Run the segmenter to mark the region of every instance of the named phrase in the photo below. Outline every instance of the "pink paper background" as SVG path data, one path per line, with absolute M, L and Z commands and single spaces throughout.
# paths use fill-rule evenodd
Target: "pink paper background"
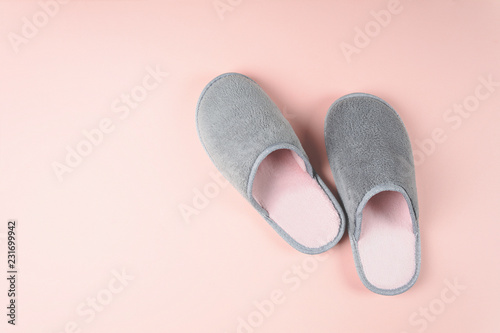
M 45 21 L 40 4 L 34 1 L 0 1 L 0 254 L 2 271 L 0 275 L 1 332 L 212 332 L 216 333 L 449 332 L 499 332 L 500 222 L 498 211 L 500 176 L 500 89 L 499 85 L 474 107 L 474 95 L 482 77 L 500 83 L 500 1 L 401 1 L 386 27 L 378 25 L 370 11 L 388 10 L 389 1 L 267 1 L 259 0 L 145 1 L 73 1 L 59 5 Z M 314 167 L 334 190 L 323 140 L 323 121 L 330 103 L 345 94 L 358 91 L 372 93 L 388 101 L 402 116 L 418 155 L 416 168 L 421 214 L 422 270 L 416 285 L 404 294 L 389 298 L 369 292 L 357 278 L 348 237 L 323 255 L 312 257 L 299 253 L 283 241 L 232 187 L 214 182 L 209 174 L 215 170 L 197 138 L 194 119 L 196 101 L 204 85 L 216 75 L 229 71 L 240 72 L 254 78 L 283 110 L 302 141 Z M 18 219 L 18 326 L 6 324 L 6 223 L 11 218 Z M 74 149 L 86 139 L 82 131 L 96 129 L 104 118 L 113 127 L 81 162 L 59 181 L 52 163 L 64 163 L 67 146 Z M 123 94 L 138 92 L 149 67 L 168 73 L 128 115 L 114 112 L 113 104 Z M 347 60 L 340 45 L 353 44 L 357 28 L 372 28 L 369 43 Z M 34 16 L 41 27 L 16 48 L 11 41 Z M 193 205 L 198 189 L 211 195 L 188 220 L 179 211 Z M 450 121 L 450 108 L 466 101 L 474 110 Z M 134 279 L 121 283 L 112 275 L 123 271 Z M 213 3 L 229 5 L 220 17 Z M 454 291 L 447 285 L 455 283 L 464 288 Z M 91 310 L 92 297 L 98 300 L 97 307 Z M 279 303 L 269 307 L 270 298 Z M 268 307 L 259 310 L 255 302 Z

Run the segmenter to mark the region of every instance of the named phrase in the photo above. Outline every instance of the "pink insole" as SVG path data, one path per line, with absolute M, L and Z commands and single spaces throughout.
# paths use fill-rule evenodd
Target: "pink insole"
M 315 179 L 307 173 L 304 162 L 295 152 L 285 149 L 280 149 L 269 154 L 260 164 L 253 183 L 252 193 L 255 199 L 263 208 L 267 210 L 271 219 L 300 244 L 310 248 L 317 248 L 327 244 L 337 236 L 339 230 L 340 218 L 333 204 Z
M 415 236 L 412 230 L 412 221 L 407 202 L 401 193 L 394 191 L 384 191 L 373 196 L 365 206 L 362 213 L 361 232 L 358 244 L 360 258 L 366 278 L 373 286 L 383 289 L 394 289 L 403 286 L 409 282 L 415 273 L 416 266 L 415 259 Z

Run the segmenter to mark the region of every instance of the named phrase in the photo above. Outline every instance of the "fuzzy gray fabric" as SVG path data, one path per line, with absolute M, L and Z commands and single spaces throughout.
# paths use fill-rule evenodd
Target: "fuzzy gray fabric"
M 204 89 L 198 102 L 196 116 L 197 128 L 200 139 L 211 160 L 222 174 L 259 212 L 278 233 L 291 245 L 299 251 L 310 254 L 321 253 L 335 245 L 340 239 L 344 229 L 344 222 L 343 213 L 339 204 L 331 193 L 314 171 L 298 138 L 290 125 L 278 108 L 261 88 L 251 79 L 243 75 L 235 73 L 226 73 L 215 78 Z M 304 160 L 308 174 L 315 179 L 328 196 L 339 214 L 341 221 L 341 229 L 336 237 L 327 244 L 318 248 L 309 248 L 297 242 L 270 218 L 266 210 L 259 205 L 253 197 L 252 190 L 253 181 L 259 165 L 266 156 L 277 149 L 291 149 Z
M 409 138 L 401 118 L 386 102 L 379 98 L 371 95 L 360 93 L 355 93 L 343 97 L 336 101 L 330 108 L 325 121 L 325 140 L 328 158 L 334 177 L 337 188 L 345 209 L 348 221 L 348 230 L 358 273 L 361 279 L 367 288 L 377 293 L 387 295 L 394 295 L 404 292 L 414 284 L 418 276 L 420 264 L 420 243 L 418 221 L 418 206 L 413 157 Z M 361 230 L 362 210 L 369 199 L 374 195 L 383 191 L 398 191 L 404 196 L 408 204 L 413 223 L 413 228 L 416 238 L 416 268 L 414 277 L 406 285 L 394 290 L 385 290 L 377 288 L 367 281 L 360 261 L 357 245 Z

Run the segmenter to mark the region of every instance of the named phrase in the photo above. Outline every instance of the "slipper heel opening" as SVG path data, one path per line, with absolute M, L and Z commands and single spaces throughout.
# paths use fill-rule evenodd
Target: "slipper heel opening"
M 377 288 L 385 290 L 392 290 L 403 287 L 411 281 L 416 271 L 416 236 L 413 231 L 412 222 L 408 204 L 403 195 L 396 191 L 383 191 L 370 198 L 363 209 L 360 236 L 358 242 L 359 255 L 365 277 L 368 282 Z
M 304 161 L 293 150 L 285 149 L 279 149 L 266 156 L 259 166 L 254 179 L 252 190 L 252 194 L 255 199 L 268 213 L 270 218 L 295 240 L 300 244 L 309 248 L 319 248 L 329 243 L 337 236 L 340 226 L 340 217 L 330 199 L 315 179 L 310 176 L 306 169 Z

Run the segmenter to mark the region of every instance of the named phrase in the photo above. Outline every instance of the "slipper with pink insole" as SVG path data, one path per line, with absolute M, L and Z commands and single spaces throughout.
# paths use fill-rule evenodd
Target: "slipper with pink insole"
M 385 295 L 396 295 L 408 290 L 416 281 L 420 268 L 420 239 L 418 221 L 418 206 L 413 157 L 410 141 L 402 120 L 389 104 L 377 97 L 368 94 L 356 93 L 342 97 L 331 106 L 327 115 L 325 125 L 325 140 L 329 162 L 333 173 L 337 188 L 345 209 L 348 221 L 348 231 L 358 274 L 366 287 L 374 292 Z
M 211 160 L 222 174 L 253 206 L 267 221 L 284 240 L 301 252 L 312 254 L 324 252 L 336 244 L 340 239 L 344 231 L 344 216 L 340 205 L 327 187 L 313 169 L 293 129 L 277 107 L 262 89 L 251 79 L 243 75 L 235 73 L 228 73 L 216 77 L 205 87 L 198 101 L 196 116 L 197 128 L 200 139 Z

